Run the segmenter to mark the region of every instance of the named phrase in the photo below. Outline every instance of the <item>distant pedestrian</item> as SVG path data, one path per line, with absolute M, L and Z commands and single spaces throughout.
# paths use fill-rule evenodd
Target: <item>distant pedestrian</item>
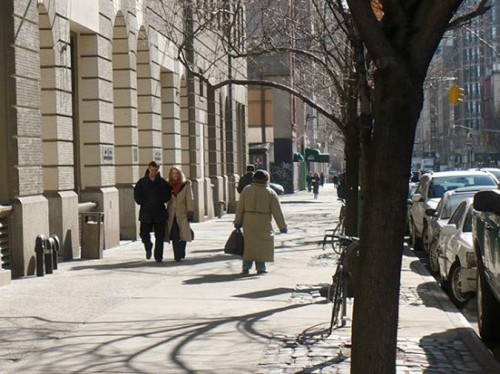
M 313 176 L 311 171 L 309 171 L 307 176 L 306 179 L 307 186 L 308 190 L 308 192 L 311 192 L 312 188 L 312 182 L 311 184 Z
M 339 181 L 339 177 L 336 173 L 332 178 L 333 185 L 334 184 L 337 188 Z
M 182 171 L 176 167 L 172 167 L 169 172 L 168 178 L 168 182 L 172 192 L 172 196 L 167 206 L 168 214 L 168 219 L 165 240 L 168 242 L 172 241 L 175 261 L 179 262 L 185 258 L 186 254 L 186 248 L 187 242 L 191 242 L 193 239 L 190 223 L 194 217 L 194 203 L 191 182 L 186 179 Z
M 344 200 L 347 198 L 347 194 L 346 177 L 346 172 L 344 172 L 340 174 L 338 178 L 337 191 L 337 197 Z
M 323 172 L 321 172 L 320 175 L 320 185 L 323 186 L 325 181 L 325 177 Z
M 255 166 L 252 164 L 248 164 L 246 168 L 246 174 L 242 175 L 239 181 L 237 189 L 238 193 L 242 193 L 243 188 L 252 183 L 252 178 L 255 171 Z
M 268 186 L 269 174 L 263 170 L 258 170 L 254 173 L 252 184 L 243 190 L 238 202 L 234 222 L 235 229 L 243 227 L 244 241 L 244 248 L 242 270 L 242 274 L 248 274 L 255 260 L 257 274 L 263 274 L 267 272 L 266 267 L 266 262 L 274 262 L 274 233 L 272 225 L 272 219 L 273 217 L 281 233 L 287 233 L 287 226 L 285 220 L 277 194 Z
M 134 188 L 134 200 L 140 207 L 139 215 L 140 227 L 140 236 L 145 248 L 146 254 L 146 259 L 150 259 L 152 255 L 152 248 L 153 246 L 150 233 L 154 229 L 155 239 L 154 257 L 157 262 L 161 262 L 163 257 L 163 244 L 165 232 L 165 224 L 168 214 L 165 205 L 171 198 L 171 190 L 166 180 L 160 176 L 159 165 L 152 160 L 149 164 L 144 176 L 136 184 Z
M 319 174 L 319 173 L 315 172 L 313 176 L 311 181 L 312 189 L 314 195 L 314 199 L 318 199 L 319 195 L 319 189 L 321 182 L 321 178 Z

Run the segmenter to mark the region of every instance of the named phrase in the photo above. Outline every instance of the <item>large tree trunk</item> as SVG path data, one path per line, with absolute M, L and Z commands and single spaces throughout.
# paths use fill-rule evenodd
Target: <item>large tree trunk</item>
M 348 124 L 345 133 L 345 149 L 346 171 L 346 206 L 345 235 L 358 236 L 359 198 L 359 182 L 360 152 L 359 127 L 356 118 L 356 100 L 350 100 L 354 111 L 348 114 Z
M 392 217 L 404 217 L 415 126 L 422 106 L 422 82 L 412 78 L 400 65 L 392 64 L 390 68 L 378 70 L 375 76 L 374 107 L 375 124 L 371 136 L 363 146 L 365 161 L 365 184 L 361 187 L 365 196 L 361 230 L 360 276 L 355 296 L 352 335 L 353 351 L 351 373 L 395 373 L 400 276 L 405 223 L 403 219 L 393 220 Z

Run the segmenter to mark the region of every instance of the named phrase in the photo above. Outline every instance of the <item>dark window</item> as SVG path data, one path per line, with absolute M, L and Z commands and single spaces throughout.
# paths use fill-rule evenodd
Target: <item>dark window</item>
M 459 222 L 463 212 L 465 208 L 466 202 L 462 202 L 453 213 L 448 222 L 448 224 L 453 224 L 458 227 L 458 222 Z
M 467 210 L 463 226 L 463 232 L 472 232 L 472 209 L 471 207 Z

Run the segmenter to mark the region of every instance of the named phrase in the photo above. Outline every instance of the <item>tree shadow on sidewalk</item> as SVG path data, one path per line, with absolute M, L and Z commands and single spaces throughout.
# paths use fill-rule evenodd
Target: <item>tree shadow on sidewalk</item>
M 418 343 L 413 346 L 410 343 L 407 347 L 400 350 L 398 358 L 413 364 L 413 368 L 418 361 L 419 354 L 426 355 L 421 368 L 423 373 L 449 372 L 472 373 L 500 373 L 500 366 L 475 333 L 471 327 L 462 327 L 452 329 L 422 337 Z
M 105 372 L 111 369 L 115 372 L 147 373 L 152 372 L 180 372 L 191 373 L 196 372 L 200 356 L 196 353 L 204 344 L 220 345 L 222 349 L 231 347 L 231 364 L 224 362 L 224 367 L 229 369 L 230 365 L 241 365 L 233 357 L 248 356 L 246 343 L 258 341 L 265 346 L 273 336 L 258 330 L 258 323 L 274 315 L 305 307 L 304 305 L 293 304 L 241 315 L 187 319 L 185 315 L 179 316 L 175 319 L 168 317 L 152 319 L 144 318 L 98 322 L 87 321 L 85 330 L 80 330 L 75 334 L 69 333 L 58 340 L 55 347 L 42 348 L 35 353 L 38 363 L 37 370 L 51 372 L 57 370 L 71 372 Z M 24 370 L 31 366 L 29 359 L 25 364 L 21 361 L 15 370 Z M 227 335 L 228 328 L 240 336 Z M 213 368 L 207 367 L 207 373 L 214 372 Z M 232 372 L 242 372 L 238 366 Z M 171 347 L 165 355 L 165 347 Z M 213 356 L 214 361 L 218 357 Z M 58 355 L 54 354 L 57 349 Z

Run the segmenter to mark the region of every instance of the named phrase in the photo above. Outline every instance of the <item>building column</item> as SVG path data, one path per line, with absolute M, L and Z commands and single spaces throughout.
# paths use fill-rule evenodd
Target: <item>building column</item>
M 79 93 L 79 120 L 81 167 L 81 201 L 93 201 L 97 203 L 97 210 L 104 213 L 105 247 L 109 248 L 119 245 L 120 224 L 119 218 L 119 195 L 115 183 L 116 178 L 114 165 L 115 157 L 114 146 L 112 70 L 111 61 L 111 44 L 110 39 L 98 34 L 80 34 L 78 42 L 79 48 L 79 55 L 78 60 L 80 84 Z M 102 24 L 111 22 L 101 14 Z
M 208 173 L 212 187 L 213 196 L 214 212 L 216 216 L 221 217 L 227 210 L 227 202 L 225 193 L 227 190 L 227 178 L 224 177 L 223 158 L 223 143 L 220 107 L 220 102 L 216 99 L 221 97 L 214 92 L 211 88 L 208 92 L 208 145 Z
M 139 165 L 138 130 L 137 94 L 136 53 L 130 53 L 132 46 L 136 44 L 136 34 L 127 30 L 125 17 L 120 13 L 116 18 L 114 23 L 112 47 L 113 85 L 114 132 L 116 176 L 116 185 L 119 195 L 120 229 L 120 240 L 136 240 L 139 236 L 139 226 L 138 215 L 139 209 L 134 200 L 134 185 L 142 175 Z
M 71 55 L 69 25 L 68 19 L 56 13 L 54 7 L 47 9 L 39 3 L 40 57 L 41 83 L 41 121 L 43 145 L 43 161 L 44 195 L 49 203 L 49 224 L 50 234 L 58 236 L 61 246 L 59 254 L 64 260 L 75 259 L 79 255 L 78 197 L 75 192 L 74 169 L 75 162 L 73 150 L 74 137 L 72 119 Z M 57 44 L 52 43 L 57 39 Z
M 236 211 L 237 198 L 238 196 L 237 191 L 237 187 L 239 179 L 238 166 L 238 158 L 237 133 L 234 124 L 234 118 L 235 118 L 233 102 L 231 96 L 226 96 L 225 105 L 224 122 L 225 128 L 226 160 L 226 170 L 228 181 L 228 203 L 227 208 L 228 212 L 233 213 Z
M 42 143 L 41 138 L 39 40 L 39 32 L 37 27 L 20 27 L 24 25 L 32 25 L 38 22 L 37 2 L 26 0 L 7 1 L 0 2 L 0 18 L 2 26 L 0 33 L 0 64 L 3 68 L 0 107 L 0 126 L 2 146 L 5 158 L 2 166 L 6 168 L 2 175 L 7 180 L 2 182 L 2 204 L 12 204 L 10 236 L 12 274 L 17 277 L 34 274 L 35 264 L 35 239 L 38 234 L 49 235 L 48 214 L 48 202 L 43 196 Z
M 187 174 L 192 182 L 193 191 L 197 204 L 195 215 L 195 220 L 200 221 L 210 219 L 214 216 L 212 188 L 210 179 L 205 172 L 205 167 L 207 160 L 206 146 L 205 141 L 208 135 L 207 124 L 208 119 L 207 112 L 207 97 L 206 92 L 202 92 L 196 88 L 201 86 L 198 81 L 192 74 L 188 73 L 186 92 L 187 96 L 187 119 L 182 128 L 182 140 L 184 152 L 189 163 L 188 172 Z M 205 86 L 202 90 L 206 90 Z

